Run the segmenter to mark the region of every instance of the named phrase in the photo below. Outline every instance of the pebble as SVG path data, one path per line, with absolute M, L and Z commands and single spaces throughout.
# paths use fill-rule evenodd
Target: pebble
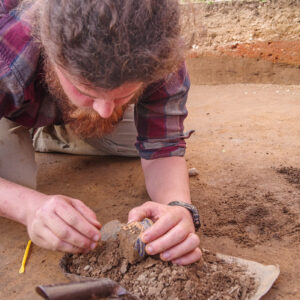
M 145 265 L 145 269 L 151 268 L 151 267 L 156 265 L 157 261 L 156 263 L 156 260 L 149 258 L 148 260 L 149 262 Z
M 86 265 L 84 268 L 84 271 L 88 271 L 90 269 L 90 265 Z
M 145 281 L 146 279 L 146 275 L 142 274 L 138 276 L 140 277 L 137 278 L 137 281 Z
M 195 168 L 190 168 L 188 171 L 189 176 L 197 176 L 199 173 L 197 169 Z
M 188 280 L 185 285 L 185 288 L 184 288 L 187 293 L 191 291 L 195 285 L 194 284 L 191 280 Z
M 124 261 L 123 261 L 121 266 L 120 271 L 123 275 L 124 274 L 126 273 L 128 268 L 128 264 L 126 260 Z
M 120 231 L 121 227 L 121 224 L 119 220 L 112 220 L 104 225 L 101 229 L 101 239 L 104 241 L 113 241 L 118 240 L 118 235 Z
M 97 259 L 95 256 L 92 256 L 89 260 L 90 263 L 96 263 Z
M 217 265 L 213 264 L 211 264 L 211 267 L 212 271 L 215 271 L 213 272 L 217 271 Z
M 155 287 L 150 287 L 148 290 L 148 294 L 147 296 L 151 297 L 151 296 L 153 297 L 157 295 L 160 295 L 160 291 L 161 292 L 159 288 Z

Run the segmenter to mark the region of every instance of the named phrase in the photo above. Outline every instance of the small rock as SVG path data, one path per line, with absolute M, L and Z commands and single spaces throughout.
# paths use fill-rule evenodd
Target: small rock
M 187 292 L 191 291 L 194 287 L 195 286 L 194 283 L 190 280 L 188 280 L 185 285 L 185 291 Z
M 106 265 L 102 267 L 102 271 L 105 272 L 110 271 L 113 267 L 113 265 L 109 264 Z
M 107 241 L 116 240 L 118 239 L 118 235 L 120 231 L 121 227 L 121 222 L 118 220 L 112 220 L 104 225 L 101 229 L 101 237 L 102 241 Z
M 188 171 L 189 176 L 197 176 L 199 173 L 197 169 L 195 168 L 190 168 Z
M 183 280 L 183 281 L 187 279 L 185 272 L 181 272 L 180 270 L 174 270 L 172 273 L 172 278 L 173 276 L 174 280 Z
M 128 262 L 125 260 L 124 260 L 121 265 L 121 266 L 120 270 L 121 274 L 125 274 L 127 272 L 128 266 Z
M 147 296 L 152 297 L 156 297 L 154 296 L 160 295 L 160 291 L 159 288 L 155 287 L 149 287 Z
M 166 269 L 163 270 L 161 274 L 165 275 L 166 276 L 171 276 L 171 270 L 166 268 Z
M 146 279 L 146 275 L 144 274 L 143 274 L 139 275 L 139 277 L 137 279 L 137 281 L 145 281 Z
M 97 259 L 95 256 L 93 256 L 89 259 L 89 263 L 96 263 Z
M 81 255 L 80 257 L 78 257 L 73 260 L 73 264 L 81 264 L 82 259 Z
M 90 269 L 90 265 L 86 265 L 84 268 L 84 271 L 88 271 Z
M 164 288 L 164 284 L 161 282 L 160 281 L 157 285 L 157 287 L 161 292 Z
M 212 271 L 215 271 L 213 272 L 217 271 L 217 265 L 213 264 L 211 264 L 211 267 Z
M 157 261 L 155 259 L 149 258 L 147 263 L 144 268 L 146 269 L 151 268 L 151 267 L 156 265 L 157 263 Z

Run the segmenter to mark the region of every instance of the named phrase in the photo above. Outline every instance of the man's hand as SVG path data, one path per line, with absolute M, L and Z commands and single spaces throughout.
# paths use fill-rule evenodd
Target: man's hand
M 48 249 L 72 253 L 77 253 L 86 252 L 96 247 L 96 245 L 100 238 L 100 234 L 99 230 L 101 226 L 97 220 L 94 212 L 80 201 L 66 196 L 58 195 L 48 196 L 41 201 L 35 204 L 35 207 L 32 207 L 26 219 L 27 230 L 32 241 L 39 246 Z
M 195 234 L 195 230 L 191 214 L 186 208 L 178 206 L 170 206 L 153 202 L 146 202 L 146 203 L 129 211 L 128 222 L 140 221 L 146 218 L 150 218 L 155 222 L 152 227 L 145 231 L 141 239 L 147 244 L 146 248 L 146 252 L 151 255 L 160 254 L 161 260 L 169 261 L 181 265 L 186 265 L 198 261 L 201 257 L 201 252 L 199 248 L 200 241 L 198 236 Z

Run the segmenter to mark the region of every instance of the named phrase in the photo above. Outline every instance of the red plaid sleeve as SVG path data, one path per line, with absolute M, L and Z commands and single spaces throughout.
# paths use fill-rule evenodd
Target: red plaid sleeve
M 0 118 L 5 117 L 21 125 L 28 127 L 38 127 L 55 123 L 59 117 L 58 110 L 54 103 L 40 83 L 39 77 L 39 64 L 40 54 L 38 46 L 33 40 L 31 33 L 31 25 L 22 20 L 18 13 L 12 9 L 20 2 L 13 0 L 2 0 L 0 3 Z
M 138 134 L 136 147 L 141 157 L 145 159 L 152 159 L 173 156 L 184 156 L 186 145 L 185 141 L 194 131 L 184 133 L 184 127 L 183 123 L 188 113 L 186 108 L 186 104 L 190 83 L 189 77 L 184 64 L 178 71 L 172 74 L 166 79 L 151 85 L 146 90 L 135 108 L 135 120 Z

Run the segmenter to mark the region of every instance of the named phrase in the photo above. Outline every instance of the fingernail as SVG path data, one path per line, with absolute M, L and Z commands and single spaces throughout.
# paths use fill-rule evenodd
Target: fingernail
M 149 235 L 147 234 L 143 234 L 141 238 L 144 243 L 150 242 L 149 241 Z
M 94 234 L 93 240 L 96 242 L 98 242 L 100 238 L 100 237 L 97 233 L 95 236 Z
M 162 254 L 162 258 L 166 260 L 168 260 L 170 257 L 170 252 L 165 252 Z
M 92 250 L 96 248 L 97 244 L 98 243 L 92 243 L 90 247 Z
M 153 253 L 153 249 L 152 246 L 146 246 L 146 251 L 148 254 L 152 254 Z
M 175 264 L 180 265 L 181 264 L 181 260 L 179 259 L 177 260 L 173 260 L 172 263 Z

